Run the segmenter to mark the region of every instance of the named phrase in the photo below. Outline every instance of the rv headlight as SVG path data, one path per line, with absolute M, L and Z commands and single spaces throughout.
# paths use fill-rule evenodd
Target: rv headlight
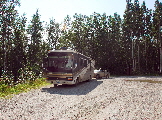
M 73 80 L 73 78 L 72 77 L 68 77 L 67 80 Z

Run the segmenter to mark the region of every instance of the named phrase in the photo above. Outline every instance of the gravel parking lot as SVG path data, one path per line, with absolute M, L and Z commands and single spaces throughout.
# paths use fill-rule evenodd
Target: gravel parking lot
M 76 86 L 58 86 L 55 88 L 51 85 L 46 86 L 36 90 L 32 90 L 26 93 L 22 93 L 18 95 L 16 95 L 11 99 L 6 100 L 4 99 L 0 99 L 0 120 L 87 120 L 147 120 L 162 120 L 162 77 L 139 77 L 135 76 L 133 77 L 115 77 L 107 79 L 97 79 L 99 80 L 93 79 L 92 81 L 80 83 Z

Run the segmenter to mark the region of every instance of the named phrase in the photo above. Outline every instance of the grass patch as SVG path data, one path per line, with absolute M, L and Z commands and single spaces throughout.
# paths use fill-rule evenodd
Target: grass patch
M 14 86 L 9 86 L 3 83 L 0 83 L 0 98 L 9 98 L 13 96 L 13 94 L 18 94 L 24 92 L 26 92 L 32 89 L 36 89 L 49 84 L 50 83 L 47 83 L 45 79 L 41 78 L 39 79 L 34 80 L 36 81 L 32 81 L 25 83 L 18 84 Z

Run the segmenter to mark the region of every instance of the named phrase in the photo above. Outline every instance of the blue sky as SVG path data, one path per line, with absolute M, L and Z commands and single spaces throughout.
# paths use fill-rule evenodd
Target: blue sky
M 32 19 L 32 15 L 35 14 L 37 8 L 38 10 L 39 8 L 39 13 L 41 16 L 41 21 L 49 22 L 49 19 L 53 17 L 57 23 L 58 22 L 61 23 L 66 16 L 69 15 L 70 15 L 71 18 L 76 13 L 86 15 L 90 15 L 94 12 L 96 12 L 102 14 L 105 12 L 108 15 L 112 15 L 116 12 L 120 15 L 121 15 L 122 17 L 126 7 L 126 0 L 20 0 L 21 4 L 21 6 L 16 8 L 18 9 L 18 11 L 20 14 L 21 16 L 24 12 L 25 13 L 27 18 L 28 18 L 28 21 Z M 154 6 L 155 0 L 145 0 L 146 4 L 146 6 L 150 9 L 154 9 Z M 139 0 L 141 5 L 143 0 Z M 162 0 L 158 0 L 161 2 L 162 2 Z M 135 0 L 131 0 L 133 1 Z

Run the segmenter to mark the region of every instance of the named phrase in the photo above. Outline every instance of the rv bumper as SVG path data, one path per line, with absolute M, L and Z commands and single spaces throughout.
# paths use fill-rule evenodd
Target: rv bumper
M 66 84 L 71 85 L 76 83 L 73 81 L 61 80 L 47 80 L 48 83 L 55 84 Z

